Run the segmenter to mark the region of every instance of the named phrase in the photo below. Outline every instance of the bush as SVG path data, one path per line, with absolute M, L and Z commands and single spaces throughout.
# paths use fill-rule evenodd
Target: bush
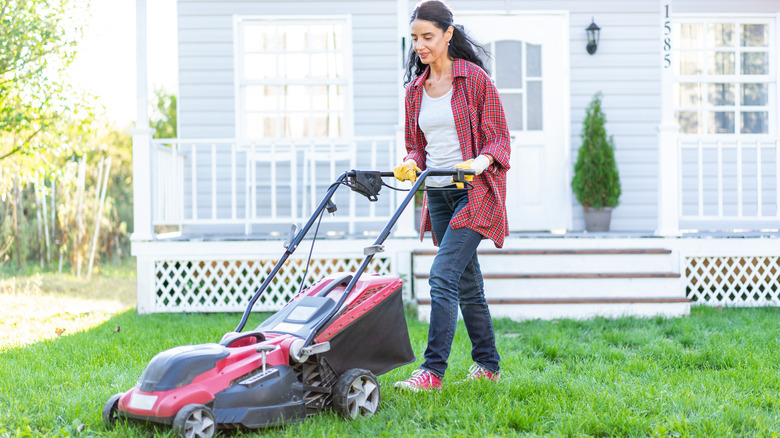
M 597 209 L 601 209 L 605 207 L 614 207 L 618 205 L 621 192 L 621 186 L 614 153 L 614 144 L 612 136 L 607 136 L 605 127 L 606 119 L 601 107 L 601 99 L 602 95 L 600 92 L 595 94 L 587 109 L 581 135 L 582 143 L 579 149 L 577 161 L 574 168 L 574 177 L 571 183 L 572 188 L 579 203 L 586 208 L 591 207 Z

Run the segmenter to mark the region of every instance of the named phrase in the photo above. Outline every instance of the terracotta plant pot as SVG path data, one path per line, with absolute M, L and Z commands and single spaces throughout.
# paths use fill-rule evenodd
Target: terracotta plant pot
M 609 231 L 612 208 L 610 207 L 605 207 L 601 209 L 597 209 L 590 207 L 584 208 L 585 227 L 586 231 L 601 232 Z

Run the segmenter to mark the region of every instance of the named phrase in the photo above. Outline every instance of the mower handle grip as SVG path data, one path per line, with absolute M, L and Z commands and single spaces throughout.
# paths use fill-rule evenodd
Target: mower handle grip
M 456 176 L 461 174 L 466 175 L 476 175 L 476 171 L 469 169 L 427 169 L 427 170 L 415 172 L 417 176 L 421 176 L 422 174 L 427 173 L 427 176 Z M 394 177 L 394 173 L 391 171 L 379 171 L 375 173 L 377 173 L 382 177 Z M 348 177 L 355 177 L 356 173 L 361 171 L 352 170 L 347 172 L 346 173 Z

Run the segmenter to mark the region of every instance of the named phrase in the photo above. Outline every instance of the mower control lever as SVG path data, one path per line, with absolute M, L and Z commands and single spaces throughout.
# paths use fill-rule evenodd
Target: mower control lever
M 366 247 L 363 251 L 366 256 L 384 252 L 385 248 L 384 245 L 371 245 L 373 246 Z
M 327 341 L 321 343 L 315 344 L 305 347 L 301 349 L 301 354 L 304 355 L 309 356 L 314 354 L 318 354 L 326 352 L 330 350 L 330 343 Z
M 284 249 L 289 249 L 291 253 L 295 248 L 290 249 L 290 247 L 295 237 L 296 229 L 297 231 L 297 226 L 294 224 L 292 224 L 287 237 L 283 244 Z

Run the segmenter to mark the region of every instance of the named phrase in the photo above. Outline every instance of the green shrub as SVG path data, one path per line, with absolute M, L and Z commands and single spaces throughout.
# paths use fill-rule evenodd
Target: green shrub
M 607 136 L 605 127 L 606 119 L 601 107 L 601 99 L 602 95 L 600 92 L 595 94 L 587 109 L 581 135 L 582 143 L 579 149 L 577 161 L 574 168 L 574 177 L 571 183 L 572 188 L 579 203 L 586 208 L 591 207 L 598 209 L 618 206 L 621 189 L 618 171 L 614 154 L 614 144 L 612 136 Z

